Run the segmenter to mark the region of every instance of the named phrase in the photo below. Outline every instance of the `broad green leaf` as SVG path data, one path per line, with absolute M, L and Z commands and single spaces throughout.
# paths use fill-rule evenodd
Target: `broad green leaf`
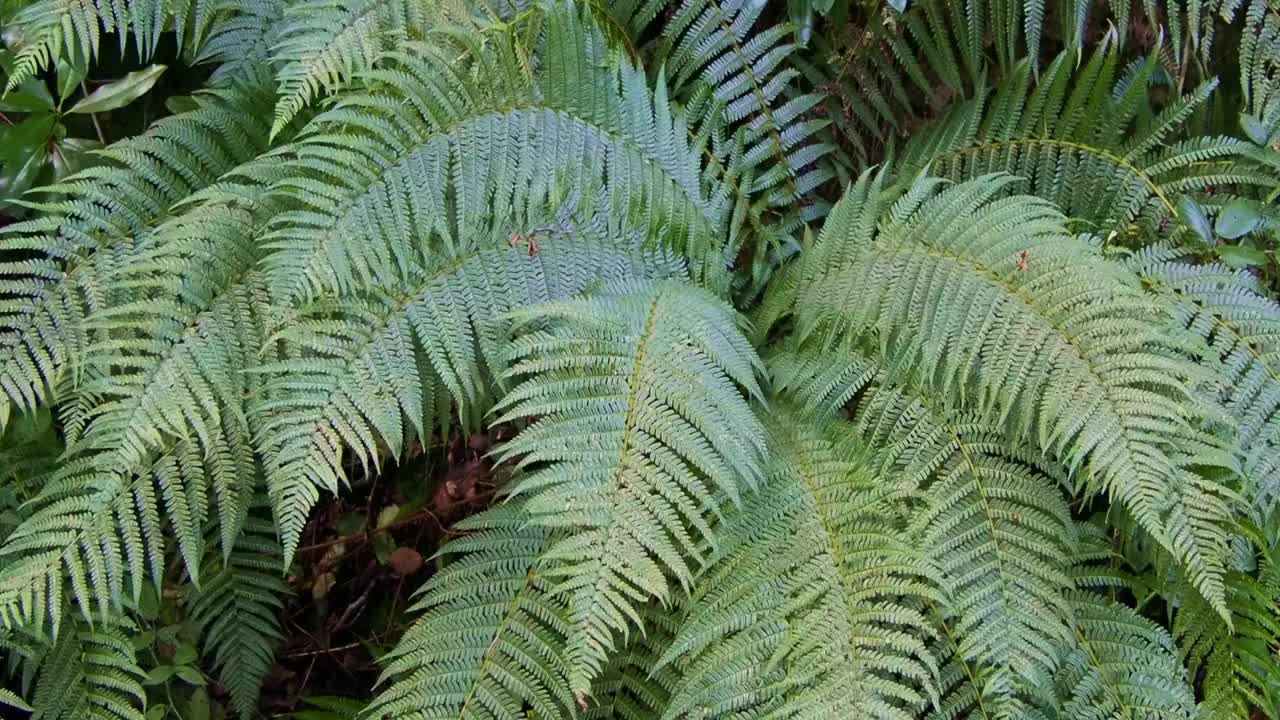
M 1252 142 L 1258 145 L 1266 145 L 1270 137 L 1271 133 L 1270 129 L 1257 117 L 1248 113 L 1241 113 L 1239 121 L 1241 128 Z
M 52 181 L 56 182 L 92 164 L 93 158 L 89 155 L 90 151 L 98 149 L 102 146 L 98 141 L 86 138 L 68 138 L 50 145 L 49 161 L 53 169 Z
M 1261 267 L 1265 265 L 1267 260 L 1266 254 L 1261 250 L 1250 247 L 1238 245 L 1225 245 L 1218 248 L 1219 257 L 1229 266 L 1238 269 L 1250 267 Z
M 49 144 L 54 123 L 53 115 L 39 115 L 12 127 L 6 128 L 9 132 L 0 133 L 0 141 L 7 146 L 0 155 L 3 170 L 0 174 L 0 200 L 14 200 L 35 185 L 48 164 Z
M 0 97 L 0 112 L 13 112 L 32 113 L 52 111 L 55 107 L 54 100 L 45 83 L 39 79 L 33 79 L 23 83 L 9 92 Z
M 147 674 L 143 682 L 144 685 L 158 685 L 163 683 L 173 677 L 177 669 L 172 666 L 166 665 L 154 668 Z
M 84 63 L 78 60 L 62 59 L 57 65 L 57 83 L 60 103 L 65 101 L 77 88 L 86 77 L 87 69 Z
M 1192 229 L 1199 238 L 1208 246 L 1212 246 L 1214 242 L 1213 230 L 1209 219 L 1203 208 L 1195 201 L 1187 196 L 1183 196 L 1179 203 L 1179 215 L 1187 226 Z
M 198 669 L 188 665 L 184 665 L 176 668 L 175 672 L 178 678 L 190 684 L 200 686 L 204 686 L 207 682 Z
M 1219 213 L 1216 224 L 1216 231 L 1219 236 L 1228 239 L 1236 239 L 1248 234 L 1261 227 L 1265 223 L 1264 219 L 1258 210 L 1246 202 L 1238 200 L 1228 205 Z
M 129 73 L 125 77 L 97 88 L 94 92 L 79 101 L 67 112 L 85 114 L 108 111 L 125 106 L 143 95 L 152 88 L 166 69 L 166 65 L 158 64 L 143 70 Z
M 195 646 L 189 643 L 182 643 L 176 650 L 173 659 L 174 665 L 188 665 L 196 660 L 197 656 L 197 652 Z
M 211 716 L 209 693 L 202 687 L 199 687 L 193 694 L 187 705 L 187 711 L 184 715 L 187 720 L 209 720 Z

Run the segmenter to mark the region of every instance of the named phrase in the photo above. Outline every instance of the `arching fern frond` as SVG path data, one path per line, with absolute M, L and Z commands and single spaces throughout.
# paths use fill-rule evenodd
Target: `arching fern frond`
M 765 434 L 747 401 L 762 396 L 756 377 L 760 361 L 739 331 L 736 315 L 707 291 L 671 282 L 612 283 L 582 299 L 545 304 L 516 312 L 510 376 L 521 380 L 498 405 L 499 423 L 528 418 L 533 423 L 500 450 L 500 457 L 530 471 L 514 485 L 513 494 L 525 497 L 532 523 L 563 530 L 547 554 L 557 591 L 572 594 L 567 650 L 572 691 L 582 701 L 610 655 L 641 622 L 636 606 L 650 600 L 671 603 L 672 579 L 687 590 L 706 555 L 703 543 L 711 537 L 710 517 L 719 511 L 718 493 L 735 501 L 759 482 Z
M 794 718 L 815 717 L 911 718 L 933 698 L 938 667 L 926 647 L 933 631 L 921 610 L 926 603 L 942 601 L 937 572 L 904 532 L 902 489 L 871 475 L 854 461 L 858 441 L 843 431 L 822 432 L 812 418 L 775 401 L 773 412 L 767 484 L 717 529 L 717 549 L 712 570 L 701 577 L 663 661 L 679 679 L 662 718 L 729 716 Z
M 981 700 L 989 710 L 1012 703 L 1020 686 L 1053 669 L 1056 661 L 1049 649 L 1068 638 L 1071 613 L 1065 594 L 1075 586 L 1068 573 L 1067 559 L 1074 554 L 1072 522 L 1051 464 L 1043 462 L 1036 450 L 1008 439 L 1005 429 L 978 414 L 940 407 L 930 394 L 885 384 L 885 374 L 870 355 L 799 347 L 771 358 L 771 366 L 784 372 L 776 387 L 813 406 L 828 398 L 839 398 L 838 406 L 847 406 L 855 441 L 866 449 L 866 463 L 879 481 L 919 496 L 903 531 L 920 542 L 926 557 L 937 558 L 942 586 L 948 591 L 947 602 L 934 610 L 948 640 L 960 655 L 956 662 L 968 663 L 981 677 Z
M 543 718 L 571 718 L 574 699 L 568 688 L 569 663 L 564 654 L 564 640 L 570 626 L 569 612 L 563 598 L 552 591 L 556 581 L 542 564 L 549 543 L 547 530 L 531 522 L 518 503 L 511 503 L 461 522 L 458 529 L 469 533 L 445 546 L 443 553 L 460 555 L 419 589 L 420 599 L 411 610 L 423 613 L 387 657 L 379 692 L 360 717 L 370 720 L 439 720 L 446 717 L 465 720 L 519 716 L 526 705 Z
M 1061 459 L 1088 493 L 1104 492 L 1134 515 L 1140 525 L 1181 562 L 1198 590 L 1223 614 L 1227 534 L 1232 512 L 1218 474 L 1234 472 L 1235 460 L 1210 429 L 1218 414 L 1198 393 L 1207 376 L 1192 358 L 1187 340 L 1167 331 L 1167 309 L 1140 292 L 1135 276 L 1102 258 L 1095 243 L 1065 234 L 1063 217 L 1048 203 L 1026 196 L 999 197 L 1014 182 L 1008 177 L 982 177 L 945 190 L 937 179 L 918 180 L 890 209 L 876 179 L 864 175 L 833 212 L 818 242 L 803 255 L 789 301 L 802 332 L 833 343 L 865 342 L 877 348 L 892 382 L 916 384 L 980 411 L 1049 456 Z
M 194 59 L 195 64 L 214 65 L 208 81 L 210 87 L 233 87 L 239 83 L 249 83 L 257 87 L 271 87 L 273 83 L 272 69 L 270 65 L 271 49 L 279 31 L 285 5 L 281 0 L 225 0 L 230 7 L 211 28 L 208 36 Z
M 680 273 L 680 264 L 645 255 L 585 234 L 560 233 L 540 236 L 538 256 L 530 258 L 525 248 L 513 248 L 503 232 L 466 252 L 446 261 L 404 289 L 404 295 L 376 294 L 345 299 L 344 303 L 320 302 L 299 310 L 294 323 L 277 337 L 306 354 L 257 367 L 254 372 L 268 375 L 262 399 L 253 406 L 260 447 L 266 448 L 269 485 L 287 559 L 291 556 L 309 512 L 323 489 L 336 493 L 345 481 L 344 446 L 350 447 L 361 461 L 376 466 L 385 449 L 397 457 L 414 433 L 421 437 L 449 392 L 472 401 L 488 396 L 488 384 L 500 367 L 499 341 L 506 331 L 502 316 L 516 309 L 572 295 L 598 281 Z
M 295 307 L 300 321 L 282 334 L 293 356 L 261 370 L 279 378 L 254 410 L 287 561 L 320 490 L 336 491 L 344 481 L 342 450 L 350 446 L 363 463 L 377 465 L 380 445 L 396 455 L 404 437 L 402 414 L 413 424 L 420 415 L 411 387 L 425 383 L 408 348 L 417 347 L 464 418 L 475 418 L 488 401 L 495 376 L 493 350 L 504 336 L 498 319 L 509 309 L 575 294 L 593 280 L 670 275 L 673 263 L 653 253 L 669 249 L 691 259 L 694 277 L 723 284 L 725 263 L 717 243 L 730 209 L 713 171 L 704 172 L 681 116 L 674 114 L 662 91 L 650 96 L 642 73 L 609 57 L 599 34 L 580 21 L 577 10 L 563 5 L 547 14 L 543 72 L 535 88 L 520 65 L 518 39 L 497 34 L 482 46 L 456 48 L 450 36 L 396 55 L 368 77 L 380 83 L 366 94 L 352 95 L 314 122 L 315 132 L 279 153 L 288 178 L 270 191 L 296 208 L 271 219 L 264 240 L 269 252 L 262 266 L 278 304 Z M 476 79 L 459 85 L 460 72 Z
M 915 132 L 894 165 L 901 183 L 910 183 L 919 171 L 959 181 L 995 172 L 1007 172 L 1024 179 L 1017 189 L 1053 202 L 1085 231 L 1103 235 L 1129 232 L 1135 224 L 1151 232 L 1181 220 L 1177 205 L 1185 194 L 1217 205 L 1224 190 L 1234 186 L 1269 185 L 1267 176 L 1242 161 L 1251 152 L 1249 142 L 1226 136 L 1202 136 L 1172 143 L 1182 125 L 1207 101 L 1217 84 L 1211 79 L 1156 113 L 1149 95 L 1160 67 L 1154 53 L 1133 70 L 1124 68 L 1119 50 L 1105 42 L 1082 68 L 1076 70 L 1076 52 L 1062 53 L 1035 78 L 1031 62 L 1022 61 L 989 98 L 983 95 L 954 107 L 934 124 Z M 1219 192 L 1213 199 L 1205 195 L 1206 190 Z
M 0 286 L 8 296 L 0 310 L 0 374 L 0 424 L 14 411 L 30 410 L 45 401 L 49 389 L 60 384 L 67 369 L 76 367 L 90 340 L 84 324 L 86 316 L 107 303 L 103 277 L 120 259 L 99 251 L 124 247 L 128 241 L 146 234 L 175 203 L 213 182 L 217 177 L 265 148 L 267 130 L 261 119 L 262 108 L 270 106 L 270 92 L 243 85 L 235 89 L 205 94 L 198 109 L 160 120 L 143 135 L 120 141 L 101 151 L 107 162 L 76 174 L 45 190 L 53 199 L 28 203 L 40 217 L 6 226 L 0 233 L 0 252 L 37 253 L 33 260 L 8 260 L 0 265 Z
M 215 199 L 163 224 L 136 250 L 117 275 L 107 275 L 108 284 L 130 288 L 132 298 L 95 313 L 86 324 L 93 333 L 80 395 L 91 399 L 88 425 L 32 503 L 33 512 L 0 550 L 8 561 L 0 572 L 0 614 L 11 620 L 20 617 L 41 627 L 45 615 L 55 620 L 65 572 L 82 613 L 120 606 L 127 588 L 136 599 L 147 574 L 158 584 L 163 576 L 164 537 L 161 517 L 167 519 L 191 578 L 197 583 L 204 555 L 203 528 L 211 501 L 216 504 L 225 553 L 234 545 L 257 472 L 243 403 L 256 386 L 244 369 L 271 357 L 261 352 L 272 315 L 256 264 L 260 250 L 254 233 L 253 208 L 241 204 L 248 195 L 230 178 L 208 196 Z
M 1206 359 L 1220 379 L 1221 403 L 1235 421 L 1233 437 L 1240 453 L 1244 481 L 1243 493 L 1256 523 L 1266 528 L 1280 500 L 1280 305 L 1267 297 L 1253 275 L 1217 264 L 1194 264 L 1171 247 L 1155 245 L 1136 253 L 1127 263 L 1154 291 L 1168 298 L 1175 311 L 1173 322 L 1178 330 L 1187 329 L 1206 342 Z

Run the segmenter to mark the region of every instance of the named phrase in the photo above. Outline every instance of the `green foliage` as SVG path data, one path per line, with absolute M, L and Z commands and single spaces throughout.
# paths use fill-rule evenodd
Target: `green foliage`
M 434 517 L 415 459 L 439 454 L 483 469 L 485 491 L 457 506 L 440 549 L 420 538 L 412 572 L 426 572 L 406 631 L 365 645 L 384 667 L 371 698 L 311 697 L 295 718 L 586 718 L 1280 719 L 1280 312 L 1275 245 L 1280 232 L 1280 15 L 1269 0 L 1112 3 L 940 0 L 893 3 L 715 1 L 216 0 L 35 1 L 1 3 L 8 93 L 0 100 L 0 188 L 14 218 L 0 230 L 0 644 L 10 672 L 0 703 L 48 720 L 255 717 L 302 603 L 316 532 L 320 504 L 359 487 L 365 528 L 379 499 Z M 110 140 L 98 117 L 154 98 L 165 80 L 205 84 L 139 135 Z M 378 521 L 370 569 L 409 576 L 386 558 L 395 520 Z

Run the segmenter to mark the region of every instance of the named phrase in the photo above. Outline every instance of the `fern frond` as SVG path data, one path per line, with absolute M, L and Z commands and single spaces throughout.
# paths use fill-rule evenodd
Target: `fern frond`
M 356 74 L 370 69 L 381 54 L 395 48 L 397 38 L 422 34 L 428 28 L 429 4 L 416 0 L 325 0 L 325 2 L 298 2 L 287 4 L 272 52 L 272 62 L 277 65 L 278 98 L 271 131 L 273 136 L 282 131 L 302 108 L 318 97 L 331 94 L 348 85 Z
M 267 135 L 260 114 L 270 101 L 269 92 L 246 86 L 203 95 L 201 108 L 160 120 L 143 135 L 117 142 L 101 152 L 107 162 L 74 175 L 45 190 L 55 199 L 28 203 L 42 214 L 34 219 L 12 224 L 0 231 L 0 251 L 36 255 L 35 259 L 6 261 L 0 265 L 0 286 L 7 295 L 0 311 L 0 390 L 0 424 L 14 411 L 28 411 L 44 402 L 50 390 L 61 383 L 65 371 L 78 365 L 90 340 L 83 322 L 90 313 L 108 304 L 103 276 L 120 261 L 110 253 L 128 245 L 127 240 L 145 235 L 178 201 L 210 184 L 220 175 L 264 149 Z
M 0 688 L 0 705 L 4 705 L 21 711 L 30 712 L 34 709 L 26 703 L 23 699 L 13 692 L 9 690 Z
M 62 634 L 55 644 L 41 657 L 40 669 L 31 701 L 36 709 L 31 720 L 142 720 L 146 697 L 141 682 L 145 674 L 136 666 L 133 644 L 127 632 L 130 628 L 116 624 L 91 626 L 79 621 L 73 621 L 74 627 Z
M 703 172 L 682 117 L 671 108 L 662 89 L 651 95 L 641 72 L 627 65 L 617 68 L 597 30 L 582 24 L 572 7 L 561 8 L 547 16 L 545 71 L 535 80 L 524 66 L 515 30 L 481 45 L 458 47 L 450 35 L 438 45 L 409 45 L 368 76 L 370 82 L 381 81 L 369 94 L 348 95 L 335 109 L 314 121 L 318 130 L 285 151 L 289 179 L 276 190 L 302 208 L 276 217 L 266 238 L 273 252 L 266 265 L 276 297 L 284 304 L 367 285 L 389 285 L 422 250 L 397 212 L 421 214 L 443 244 L 463 244 L 474 226 L 486 231 L 497 218 L 561 204 L 568 196 L 594 200 L 602 177 L 609 179 L 617 213 L 622 217 L 638 202 L 654 215 L 653 225 L 667 224 L 665 245 L 696 259 L 714 247 L 709 237 L 724 223 L 729 208 L 712 180 L 704 188 Z M 446 188 L 463 200 L 455 207 L 446 202 Z M 511 226 L 512 234 L 534 232 L 538 228 Z M 467 87 L 464 95 L 446 89 Z
M 488 382 L 501 366 L 499 350 L 506 325 L 501 318 L 510 311 L 575 294 L 597 281 L 679 273 L 681 267 L 589 236 L 541 236 L 537 257 L 529 257 L 527 249 L 510 247 L 508 234 L 502 232 L 477 246 L 441 264 L 397 295 L 371 293 L 337 303 L 319 302 L 300 310 L 291 326 L 277 336 L 306 354 L 259 366 L 253 371 L 267 375 L 263 398 L 252 407 L 260 449 L 265 448 L 269 484 L 287 559 L 291 557 L 308 514 L 323 489 L 336 493 L 345 481 L 344 446 L 350 447 L 361 461 L 376 466 L 385 449 L 397 457 L 412 436 L 423 436 L 439 403 L 451 393 L 469 403 L 486 397 Z
M 920 609 L 925 603 L 942 601 L 938 574 L 893 518 L 904 514 L 900 489 L 869 474 L 853 460 L 858 441 L 794 410 L 777 401 L 772 407 L 769 474 L 766 486 L 717 528 L 715 564 L 698 582 L 677 634 L 662 660 L 679 679 L 662 717 L 719 717 L 738 712 L 745 717 L 818 717 L 911 718 L 933 698 L 938 668 L 926 646 L 933 631 Z
M 1274 144 L 1280 129 L 1280 9 L 1266 0 L 1249 0 L 1243 20 L 1244 30 L 1240 41 L 1239 58 L 1240 85 L 1244 103 L 1243 110 L 1250 115 L 1241 118 L 1243 124 L 1253 120 L 1257 122 L 1267 145 Z
M 744 396 L 760 399 L 758 357 L 738 331 L 734 313 L 706 291 L 669 282 L 652 284 L 612 283 L 582 299 L 545 304 L 516 313 L 510 376 L 522 379 L 499 403 L 500 422 L 537 418 L 499 452 L 501 458 L 531 471 L 514 486 L 512 494 L 525 497 L 532 523 L 566 530 L 548 553 L 558 590 L 572 594 L 568 648 L 571 688 L 583 698 L 615 648 L 641 620 L 634 607 L 650 599 L 670 603 L 672 578 L 687 589 L 706 554 L 701 543 L 712 535 L 708 517 L 719 511 L 718 492 L 734 500 L 759 482 L 761 459 L 765 452 L 764 432 Z
M 822 217 L 825 207 L 805 204 L 814 189 L 833 175 L 818 163 L 832 149 L 814 137 L 826 122 L 810 118 L 807 113 L 823 99 L 819 93 L 803 93 L 796 90 L 799 73 L 786 63 L 797 48 L 790 42 L 793 29 L 785 24 L 756 29 L 764 3 L 711 0 L 686 0 L 663 22 L 660 45 L 655 52 L 655 62 L 664 67 L 674 95 L 695 98 L 698 85 L 710 90 L 710 101 L 724 108 L 725 119 L 732 124 L 741 123 L 745 159 L 752 166 L 767 157 L 772 161 L 753 173 L 749 194 L 761 197 L 756 211 L 793 212 L 801 204 L 796 220 L 809 221 Z
M 146 60 L 153 54 L 163 32 L 175 32 L 179 48 L 190 50 L 198 48 L 209 29 L 219 8 L 214 0 L 36 0 L 21 8 L 12 19 L 16 53 L 5 91 L 11 90 L 61 59 L 78 59 L 92 63 L 98 55 L 102 35 L 116 35 L 122 55 L 131 39 L 139 58 Z
M 160 518 L 168 520 L 191 579 L 197 583 L 204 553 L 203 528 L 211 498 L 216 502 L 225 553 L 233 547 L 257 471 L 243 401 L 256 387 L 243 369 L 260 360 L 272 314 L 256 266 L 258 255 L 251 210 L 234 205 L 243 196 L 230 180 L 217 191 L 237 200 L 200 205 L 160 226 L 111 282 L 134 291 L 134 299 L 99 311 L 88 323 L 98 339 L 89 347 L 88 374 L 80 393 L 94 401 L 87 426 L 33 502 L 33 512 L 0 550 L 8 562 L 0 573 L 0 614 L 42 626 L 45 612 L 54 620 L 65 571 L 73 595 L 86 617 L 95 605 L 103 613 L 120 606 L 126 589 L 136 598 L 148 573 L 157 584 L 163 575 L 164 534 Z
M 1127 263 L 1155 291 L 1168 298 L 1175 310 L 1173 321 L 1178 330 L 1189 330 L 1206 343 L 1205 354 L 1219 379 L 1223 407 L 1235 421 L 1233 437 L 1239 450 L 1244 481 L 1243 494 L 1258 525 L 1265 527 L 1280 498 L 1280 304 L 1268 298 L 1253 276 L 1218 264 L 1193 264 L 1171 247 L 1155 245 L 1136 253 Z
M 1275 644 L 1280 635 L 1280 575 L 1274 557 L 1274 550 L 1264 550 L 1257 559 L 1250 558 L 1256 566 L 1251 572 L 1234 572 L 1229 578 L 1227 604 L 1231 612 L 1232 624 L 1230 629 L 1204 602 L 1193 596 L 1174 616 L 1172 631 L 1192 675 L 1203 674 L 1203 692 L 1202 717 L 1208 720 L 1225 720 L 1246 715 L 1255 707 L 1270 717 L 1280 716 L 1280 653 Z
M 504 335 L 498 319 L 509 309 L 579 293 L 592 280 L 671 275 L 673 263 L 654 254 L 671 250 L 691 259 L 694 277 L 722 285 L 725 274 L 718 241 L 730 209 L 714 176 L 705 176 L 682 118 L 672 110 L 662 91 L 650 96 L 642 72 L 609 60 L 601 36 L 566 5 L 546 15 L 544 73 L 531 87 L 514 39 L 498 36 L 473 48 L 423 45 L 393 56 L 369 77 L 383 84 L 347 99 L 315 121 L 316 132 L 280 152 L 287 178 L 271 191 L 297 208 L 274 216 L 263 239 L 269 253 L 262 265 L 277 304 L 296 307 L 299 322 L 282 333 L 295 356 L 261 369 L 279 379 L 254 410 L 287 562 L 306 517 L 322 490 L 336 491 L 346 479 L 340 458 L 348 446 L 364 464 L 378 464 L 380 446 L 396 455 L 404 437 L 403 414 L 413 429 L 423 403 L 414 387 L 425 383 L 408 348 L 419 348 L 465 419 L 483 409 L 495 381 L 493 352 Z M 461 72 L 471 75 L 465 96 L 452 94 Z
M 1167 631 L 1126 607 L 1090 593 L 1076 593 L 1072 599 L 1076 628 L 1076 641 L 1065 650 L 1053 679 L 1061 703 L 1055 716 L 1072 720 L 1097 720 L 1103 718 L 1151 719 L 1172 720 L 1197 716 L 1194 698 Z
M 999 197 L 1014 182 L 1008 177 L 985 177 L 940 190 L 942 180 L 921 179 L 888 209 L 877 179 L 864 175 L 832 213 L 818 242 L 802 256 L 792 304 L 801 331 L 832 343 L 864 341 L 877 348 L 895 384 L 917 383 L 951 402 L 962 403 L 1010 428 L 1014 435 L 1062 462 L 1088 492 L 1106 491 L 1183 564 L 1199 591 L 1224 613 L 1224 578 L 1230 509 L 1228 490 L 1217 482 L 1218 471 L 1232 473 L 1236 462 L 1223 442 L 1209 431 L 1218 414 L 1197 393 L 1206 376 L 1193 360 L 1187 340 L 1166 330 L 1167 309 L 1142 294 L 1133 275 L 1102 258 L 1094 241 L 1065 234 L 1063 217 L 1046 202 L 1026 196 Z
M 370 720 L 420 720 L 520 717 L 527 706 L 542 718 L 571 718 L 574 699 L 568 688 L 569 662 L 564 653 L 564 641 L 570 627 L 569 611 L 562 597 L 553 591 L 555 580 L 543 565 L 549 532 L 530 520 L 517 502 L 499 507 L 460 523 L 458 528 L 469 533 L 449 543 L 442 552 L 460 555 L 419 589 L 420 598 L 412 611 L 423 613 L 388 656 L 379 692 L 361 716 Z
M 219 682 L 230 693 L 232 705 L 243 719 L 254 717 L 263 680 L 273 665 L 275 646 L 283 637 L 279 616 L 284 607 L 283 597 L 290 591 L 280 576 L 279 545 L 272 522 L 251 516 L 245 523 L 234 547 L 226 558 L 211 556 L 203 572 L 204 584 L 191 592 L 189 600 L 190 617 L 202 627 L 203 646 L 219 669 Z
M 1250 143 L 1226 136 L 1203 136 L 1172 142 L 1190 116 L 1207 103 L 1217 81 L 1206 82 L 1155 114 L 1148 95 L 1160 69 L 1154 53 L 1130 72 L 1125 71 L 1117 48 L 1105 42 L 1078 71 L 1075 51 L 1063 52 L 1035 78 L 1031 62 L 1022 61 L 989 98 L 982 96 L 956 106 L 934 124 L 913 134 L 896 163 L 896 171 L 905 185 L 921 172 L 959 181 L 1001 171 L 1023 178 L 1017 189 L 1053 202 L 1087 232 L 1128 234 L 1137 226 L 1149 232 L 1179 221 L 1178 204 L 1181 195 L 1207 198 L 1204 191 L 1271 184 L 1265 175 L 1242 163 L 1250 152 Z
M 988 706 L 999 706 L 1012 697 L 1018 685 L 1053 669 L 1055 660 L 1049 649 L 1069 636 L 1070 610 L 1065 594 L 1075 586 L 1068 573 L 1067 559 L 1074 554 L 1072 523 L 1052 464 L 1044 462 L 1035 449 L 1008 439 L 1005 429 L 976 413 L 945 409 L 928 393 L 885 384 L 886 374 L 868 354 L 801 348 L 785 350 L 770 359 L 777 389 L 813 406 L 836 397 L 839 406 L 850 405 L 849 416 L 858 443 L 868 448 L 866 462 L 882 483 L 893 484 L 920 497 L 904 532 L 918 539 L 929 557 L 937 558 L 942 586 L 949 592 L 945 609 L 936 611 L 961 658 L 984 675 L 980 688 Z
M 239 83 L 251 84 L 257 87 L 271 87 L 274 79 L 269 61 L 272 47 L 279 32 L 286 3 L 279 0 L 223 0 L 229 7 L 212 27 L 194 59 L 194 64 L 206 64 L 215 66 L 207 82 L 210 87 L 233 87 Z
M 735 151 L 735 164 L 741 173 L 730 189 L 739 198 L 740 212 L 734 216 L 727 243 L 733 249 L 751 247 L 751 285 L 762 286 L 775 266 L 794 251 L 800 226 L 823 217 L 830 205 L 815 190 L 834 176 L 826 157 L 833 149 L 819 134 L 828 122 L 814 117 L 813 110 L 824 99 L 821 93 L 801 90 L 798 71 L 790 65 L 799 53 L 791 40 L 792 28 L 786 24 L 759 28 L 765 4 L 717 0 L 651 1 L 613 1 L 607 5 L 609 17 L 632 50 L 642 37 L 658 32 L 650 50 L 652 67 L 659 68 L 658 84 L 671 87 L 672 96 L 685 103 L 691 114 L 720 119 Z

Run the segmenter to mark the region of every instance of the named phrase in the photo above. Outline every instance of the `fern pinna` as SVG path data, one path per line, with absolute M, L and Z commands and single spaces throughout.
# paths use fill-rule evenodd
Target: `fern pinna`
M 207 86 L 144 131 L 101 148 L 92 166 L 15 200 L 0 236 L 0 458 L 0 646 L 9 672 L 0 703 L 42 719 L 149 720 L 181 712 L 167 679 L 180 672 L 225 714 L 257 717 L 296 603 L 324 593 L 297 583 L 316 510 L 465 432 L 502 439 L 481 451 L 498 487 L 489 506 L 453 523 L 409 609 L 411 620 L 380 656 L 381 678 L 362 698 L 317 698 L 297 716 L 352 719 L 649 718 L 1280 718 L 1280 322 L 1274 253 L 1280 185 L 1277 10 L 1266 2 L 1122 5 L 936 0 L 871 6 L 802 0 L 788 11 L 821 20 L 800 30 L 769 4 L 734 0 L 473 2 L 257 0 L 103 3 L 41 0 L 5 4 L 8 87 L 56 80 L 67 65 L 172 52 L 207 74 Z M 155 603 L 181 618 L 184 635 L 155 654 Z

